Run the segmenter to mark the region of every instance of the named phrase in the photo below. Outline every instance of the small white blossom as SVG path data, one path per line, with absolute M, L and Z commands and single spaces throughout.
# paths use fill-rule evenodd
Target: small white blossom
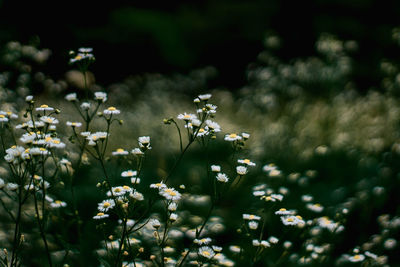
M 162 188 L 159 193 L 160 195 L 164 197 L 168 200 L 171 200 L 176 201 L 180 199 L 181 198 L 181 194 L 173 188 Z
M 256 230 L 258 227 L 258 222 L 254 221 L 249 221 L 248 225 L 249 227 L 249 229 L 254 230 Z
M 121 156 L 128 155 L 129 153 L 129 152 L 121 148 L 116 149 L 118 150 L 112 152 L 112 155 L 115 156 Z
M 246 167 L 242 166 L 237 166 L 236 169 L 238 175 L 243 175 L 247 174 L 248 171 Z
M 226 174 L 222 173 L 218 173 L 216 177 L 216 179 L 220 182 L 226 183 L 230 180 L 229 179 Z
M 198 239 L 194 239 L 193 243 L 194 242 L 196 244 L 201 246 L 202 245 L 207 245 L 211 243 L 212 239 L 207 237 L 207 238 Z
M 100 213 L 96 213 L 98 214 L 92 218 L 95 219 L 97 220 L 98 219 L 103 219 L 109 217 L 109 215 L 107 214 L 105 214 L 101 212 L 98 212 Z
M 212 96 L 211 94 L 201 94 L 203 95 L 199 95 L 198 98 L 203 101 L 209 100 Z
M 366 257 L 362 254 L 356 254 L 347 258 L 349 259 L 348 260 L 351 262 L 360 262 L 364 260 L 365 258 Z
M 252 162 L 248 159 L 240 159 L 239 158 L 238 163 L 244 164 L 248 166 L 255 166 L 257 165 L 253 162 Z
M 200 255 L 208 259 L 212 259 L 215 255 L 215 253 L 212 248 L 211 248 L 207 246 L 202 246 L 204 247 L 200 247 L 198 252 L 199 254 Z
M 169 220 L 174 221 L 176 221 L 178 217 L 179 216 L 175 213 L 171 213 L 169 219 Z
M 191 114 L 184 112 L 186 113 L 180 114 L 177 116 L 177 119 L 183 120 L 188 122 L 189 121 L 194 120 L 192 119 L 197 119 L 197 116 L 195 114 Z
M 82 110 L 89 110 L 91 106 L 92 105 L 88 102 L 83 102 L 80 106 Z
M 106 212 L 110 209 L 112 209 L 115 205 L 115 201 L 112 199 L 106 199 L 108 200 L 103 200 L 102 202 L 98 204 L 98 210 L 101 212 Z
M 107 93 L 103 92 L 95 92 L 95 100 L 97 100 L 104 103 L 107 99 Z
M 44 104 L 42 105 L 41 106 L 36 108 L 36 111 L 53 111 L 54 109 L 54 108 L 47 106 L 49 105 Z
M 103 114 L 109 115 L 113 114 L 111 115 L 115 115 L 120 114 L 120 110 L 119 110 L 114 107 L 110 107 L 106 109 L 103 112 Z
M 249 220 L 258 221 L 262 218 L 260 216 L 249 214 L 243 214 L 243 219 L 245 220 Z
M 239 140 L 243 139 L 242 138 L 241 136 L 234 133 L 229 134 L 225 135 L 224 141 L 225 140 L 226 141 L 231 141 L 231 142 Z
M 211 165 L 211 168 L 212 172 L 220 172 L 221 170 L 221 166 L 217 165 Z
M 137 171 L 129 170 L 125 171 L 124 170 L 121 174 L 122 177 L 132 177 L 137 175 Z
M 73 122 L 67 121 L 66 124 L 67 126 L 76 127 L 77 127 L 77 128 L 82 126 L 82 123 L 78 122 Z
M 72 101 L 70 102 L 74 101 L 77 101 L 77 94 L 75 93 L 69 93 L 71 94 L 67 94 L 65 97 L 65 99 L 68 101 Z
M 66 207 L 67 205 L 67 203 L 59 200 L 57 200 L 51 203 L 50 204 L 51 207 L 53 208 L 57 208 Z

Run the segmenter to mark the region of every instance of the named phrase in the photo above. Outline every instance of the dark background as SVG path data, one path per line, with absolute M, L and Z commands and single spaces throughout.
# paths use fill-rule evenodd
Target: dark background
M 391 30 L 398 25 L 400 14 L 400 1 L 358 0 L 317 0 L 303 1 L 273 0 L 269 1 L 253 0 L 244 1 L 240 0 L 168 1 L 130 1 L 126 0 L 106 1 L 38 1 L 0 0 L 0 44 L 13 40 L 24 42 L 40 42 L 41 47 L 53 49 L 53 53 L 48 71 L 56 70 L 53 75 L 59 75 L 61 69 L 67 70 L 68 51 L 84 46 L 93 47 L 97 60 L 92 70 L 97 74 L 97 81 L 104 85 L 117 81 L 127 76 L 149 72 L 158 72 L 169 74 L 178 72 L 184 74 L 193 69 L 211 65 L 217 67 L 219 74 L 214 82 L 216 86 L 222 85 L 234 90 L 241 87 L 246 82 L 245 71 L 249 63 L 256 61 L 256 55 L 263 50 L 263 39 L 267 33 L 274 33 L 282 38 L 282 48 L 279 52 L 280 57 L 287 60 L 297 57 L 309 56 L 315 54 L 314 43 L 321 33 L 327 32 L 345 40 L 355 40 L 359 42 L 359 51 L 353 55 L 355 62 L 355 70 L 352 77 L 361 92 L 379 85 L 380 76 L 377 67 L 380 59 L 398 54 L 398 48 L 391 39 Z

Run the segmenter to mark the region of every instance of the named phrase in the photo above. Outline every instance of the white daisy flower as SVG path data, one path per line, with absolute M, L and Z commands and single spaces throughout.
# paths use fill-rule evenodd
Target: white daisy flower
M 143 194 L 135 190 L 132 192 L 131 192 L 129 196 L 134 199 L 138 201 L 143 201 L 144 199 L 144 198 Z
M 88 102 L 83 102 L 80 106 L 82 110 L 89 110 L 91 106 L 92 105 Z
M 214 251 L 218 253 L 222 251 L 224 249 L 221 247 L 213 245 L 212 248 Z
M 290 215 L 288 216 L 283 216 L 282 215 L 281 220 L 284 225 L 294 226 L 297 225 L 303 225 L 305 224 L 304 220 L 302 220 L 301 216 L 298 216 Z
M 132 177 L 137 175 L 137 171 L 129 170 L 125 171 L 124 170 L 121 174 L 122 177 Z
M 73 122 L 67 121 L 66 124 L 67 126 L 74 127 L 78 128 L 82 126 L 82 123 L 78 122 Z
M 250 214 L 243 214 L 243 219 L 245 220 L 249 220 L 258 221 L 262 218 L 261 217 L 256 215 Z
M 248 159 L 240 159 L 239 158 L 238 163 L 245 164 L 248 166 L 256 166 L 256 164 Z
M 269 243 L 276 244 L 279 242 L 279 239 L 273 236 L 272 236 L 268 238 Z
M 194 241 L 192 241 L 196 244 L 201 246 L 202 245 L 209 245 L 207 244 L 211 243 L 212 239 L 207 237 L 207 238 L 198 239 L 194 239 Z
M 215 255 L 215 253 L 212 248 L 207 246 L 204 246 L 199 248 L 198 254 L 208 259 L 212 259 Z
M 197 119 L 197 116 L 195 114 L 191 114 L 184 112 L 186 113 L 180 114 L 177 116 L 177 119 L 183 120 L 188 122 L 189 121 L 194 120 L 192 119 Z
M 278 169 L 277 168 L 277 166 L 272 163 L 271 164 L 265 165 L 263 166 L 263 170 L 266 172 L 270 172 L 270 171 Z
M 171 211 L 176 211 L 177 207 L 177 204 L 175 202 L 171 202 L 168 206 L 168 210 Z
M 66 207 L 67 205 L 67 203 L 59 200 L 55 200 L 54 202 L 50 203 L 50 206 L 53 208 L 57 208 Z
M 276 215 L 292 215 L 296 212 L 290 210 L 284 209 L 286 208 L 282 208 L 275 212 Z
M 54 108 L 47 106 L 49 105 L 44 104 L 42 105 L 41 106 L 36 108 L 36 111 L 53 111 L 54 109 Z
M 121 156 L 128 155 L 129 153 L 129 152 L 121 148 L 116 149 L 118 150 L 112 152 L 112 155 L 115 156 Z
M 249 139 L 250 135 L 250 134 L 244 132 L 244 133 L 241 134 L 244 140 L 245 140 Z
M 133 154 L 137 156 L 140 156 L 145 154 L 138 148 L 135 148 L 130 152 Z
M 324 209 L 323 205 L 322 207 L 321 204 L 318 203 L 314 204 L 309 203 L 306 205 L 307 209 L 308 209 L 317 213 L 319 213 L 323 211 Z
M 161 183 L 150 184 L 150 188 L 155 188 L 160 190 L 165 188 L 167 187 L 163 182 L 159 182 Z
M 1 177 L 0 180 L 0 189 L 4 188 L 5 187 L 5 183 L 3 179 Z
M 241 140 L 242 138 L 241 136 L 234 133 L 230 133 L 232 134 L 226 134 L 224 139 L 225 141 L 229 141 L 233 142 L 234 141 Z
M 178 217 L 179 216 L 175 213 L 171 213 L 169 217 L 169 220 L 174 221 L 176 221 Z
M 106 109 L 103 111 L 103 114 L 109 115 L 113 114 L 114 115 L 120 114 L 120 110 L 119 110 L 114 107 L 110 107 Z
M 150 137 L 148 136 L 142 136 L 138 138 L 139 146 L 143 148 L 150 148 Z
M 25 97 L 25 101 L 27 102 L 31 102 L 33 100 L 33 96 L 31 95 L 29 95 Z
M 359 262 L 364 261 L 365 257 L 363 254 L 355 254 L 355 255 L 348 257 L 348 260 L 351 262 Z
M 249 221 L 248 225 L 249 227 L 249 229 L 254 230 L 256 230 L 258 227 L 258 222 L 254 221 Z
M 221 170 L 221 166 L 217 165 L 211 165 L 211 171 L 214 172 L 220 172 Z
M 269 242 L 265 240 L 262 240 L 260 243 L 261 246 L 265 248 L 267 248 L 271 246 Z
M 216 177 L 216 179 L 220 182 L 226 183 L 230 180 L 229 179 L 226 174 L 222 173 L 218 173 Z
M 70 102 L 74 101 L 77 101 L 77 94 L 75 93 L 69 93 L 71 94 L 67 94 L 65 97 L 65 99 L 68 101 L 72 101 Z
M 229 250 L 234 253 L 240 253 L 241 249 L 241 247 L 237 245 L 231 245 L 230 247 L 229 245 Z
M 248 171 L 246 167 L 242 166 L 237 166 L 236 168 L 237 174 L 242 176 L 243 175 L 247 174 Z
M 100 101 L 104 103 L 107 99 L 107 93 L 103 92 L 95 92 L 95 100 Z
M 206 120 L 206 124 L 208 128 L 212 130 L 214 132 L 220 132 L 221 130 L 221 129 L 220 125 L 216 122 L 210 120 Z
M 181 198 L 181 194 L 173 188 L 162 188 L 159 193 L 160 195 L 164 197 L 168 200 L 171 200 L 176 201 L 180 199 Z
M 98 212 L 100 213 L 96 213 L 98 214 L 92 218 L 95 219 L 97 220 L 98 219 L 103 219 L 109 217 L 109 215 L 107 214 L 105 214 L 101 212 Z
M 98 203 L 98 210 L 101 212 L 107 212 L 110 208 L 111 210 L 114 206 L 115 208 L 115 201 L 112 199 L 106 199 L 108 200 L 104 200 L 100 203 Z
M 87 131 L 83 132 L 80 133 L 81 136 L 86 137 L 90 136 L 91 132 Z
M 0 115 L 0 122 L 8 122 L 9 120 L 8 119 L 5 115 L 1 114 Z
M 211 94 L 202 94 L 198 96 L 199 99 L 203 101 L 209 100 L 212 96 Z

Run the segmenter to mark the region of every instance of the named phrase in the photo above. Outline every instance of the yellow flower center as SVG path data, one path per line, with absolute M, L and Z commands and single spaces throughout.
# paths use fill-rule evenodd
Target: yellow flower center
M 199 130 L 200 133 L 202 133 L 206 131 L 202 128 L 200 129 Z
M 55 203 L 57 204 L 61 204 L 63 202 L 59 200 L 56 200 Z
M 206 251 L 203 251 L 203 255 L 208 256 L 212 255 L 209 253 L 211 252 Z
M 244 163 L 249 164 L 251 161 L 248 159 L 244 159 L 243 161 Z
M 39 107 L 41 108 L 48 108 L 48 105 L 44 104 Z
M 75 60 L 79 60 L 82 59 L 82 56 L 78 55 L 75 57 Z
M 186 116 L 185 114 L 183 118 L 186 119 L 190 119 L 192 117 L 190 115 L 186 114 Z
M 6 117 L 2 114 L 0 114 L 0 118 L 4 118 Z
M 238 135 L 233 133 L 229 135 L 229 138 L 236 138 L 237 136 Z
M 354 259 L 358 259 L 357 260 L 361 258 L 360 255 L 359 256 L 358 254 L 354 256 Z
M 123 187 L 124 189 L 129 190 L 131 188 L 129 186 L 125 185 Z
M 120 148 L 119 148 L 115 151 L 120 152 L 124 152 L 124 149 Z
M 286 211 L 286 209 L 284 208 L 282 208 L 278 211 Z
M 105 214 L 101 212 L 96 214 L 98 215 L 96 216 L 103 216 Z
M 290 217 L 291 218 L 287 218 L 288 223 L 289 222 L 293 222 L 294 220 L 294 219 Z
M 43 151 L 48 151 L 44 148 L 41 148 L 38 150 Z
M 108 110 L 111 111 L 115 111 L 117 109 L 114 107 L 109 107 Z
M 58 140 L 53 140 L 53 143 L 56 144 L 60 144 L 60 141 Z
M 107 202 L 106 201 L 103 205 L 103 207 L 105 207 L 106 208 L 111 206 L 111 203 Z

